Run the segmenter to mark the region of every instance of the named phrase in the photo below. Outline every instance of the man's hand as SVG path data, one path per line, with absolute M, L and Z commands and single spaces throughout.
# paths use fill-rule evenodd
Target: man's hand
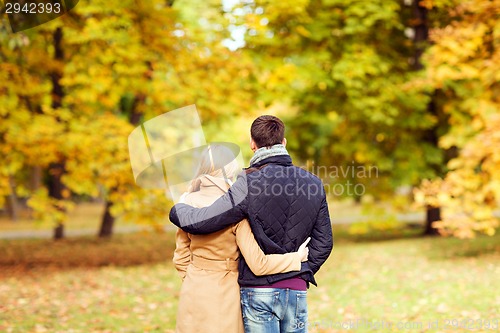
M 307 246 L 307 245 L 311 239 L 309 236 L 300 246 L 297 252 L 299 253 L 301 260 L 301 262 L 304 262 L 308 260 L 309 250 L 309 249 Z

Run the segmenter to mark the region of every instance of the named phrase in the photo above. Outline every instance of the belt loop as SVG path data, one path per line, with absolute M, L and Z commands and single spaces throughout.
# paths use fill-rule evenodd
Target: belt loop
M 231 270 L 230 263 L 230 258 L 226 258 L 226 268 L 228 271 Z

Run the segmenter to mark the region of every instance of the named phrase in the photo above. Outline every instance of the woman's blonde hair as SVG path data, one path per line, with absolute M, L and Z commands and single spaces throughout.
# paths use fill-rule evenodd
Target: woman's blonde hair
M 236 160 L 236 157 L 233 151 L 227 147 L 221 144 L 209 144 L 207 148 L 201 153 L 200 162 L 196 174 L 189 187 L 188 192 L 194 192 L 199 191 L 202 177 L 206 175 L 219 178 L 224 178 L 228 188 L 232 185 L 228 180 L 234 177 L 239 170 L 239 166 Z

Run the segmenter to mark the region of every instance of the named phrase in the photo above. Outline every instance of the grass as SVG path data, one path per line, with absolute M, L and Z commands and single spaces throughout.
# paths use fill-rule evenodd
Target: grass
M 409 331 L 404 329 L 398 329 L 396 325 L 407 325 L 415 332 L 427 331 L 428 323 L 438 321 L 443 329 L 430 331 L 444 331 L 445 320 L 473 320 L 500 319 L 500 298 L 497 291 L 500 287 L 499 273 L 500 245 L 500 236 L 492 238 L 481 237 L 471 241 L 461 241 L 454 239 L 430 238 L 416 238 L 376 242 L 352 243 L 338 246 L 332 259 L 318 274 L 318 280 L 321 284 L 317 290 L 310 293 L 310 321 L 323 327 L 324 332 L 335 332 L 327 329 L 359 318 L 380 323 L 392 323 L 394 327 L 382 331 Z M 448 331 L 464 332 L 468 330 L 448 326 Z M 366 325 L 356 330 L 358 332 L 370 332 Z
M 309 310 L 310 332 L 372 332 L 367 323 L 394 325 L 379 332 L 470 332 L 464 328 L 444 327 L 446 320 L 483 320 L 500 319 L 500 264 L 500 236 L 482 237 L 466 241 L 444 238 L 418 238 L 414 230 L 402 235 L 374 235 L 362 238 L 347 235 L 343 229 L 336 229 L 336 244 L 332 255 L 317 275 L 318 287 L 309 289 Z M 84 237 L 56 242 L 45 240 L 14 240 L 0 242 L 0 332 L 173 332 L 180 285 L 180 281 L 171 262 L 175 234 L 170 232 L 162 234 L 143 233 L 117 236 L 107 241 Z M 368 320 L 350 330 L 344 327 L 357 319 Z M 437 321 L 442 329 L 428 329 L 428 324 Z M 407 325 L 405 329 L 396 326 Z

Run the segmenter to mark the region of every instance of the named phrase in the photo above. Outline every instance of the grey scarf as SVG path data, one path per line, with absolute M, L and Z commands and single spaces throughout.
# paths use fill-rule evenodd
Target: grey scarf
M 250 166 L 251 166 L 265 159 L 273 156 L 284 155 L 289 155 L 288 152 L 283 144 L 277 144 L 270 147 L 263 147 L 256 150 L 253 156 L 250 161 Z

